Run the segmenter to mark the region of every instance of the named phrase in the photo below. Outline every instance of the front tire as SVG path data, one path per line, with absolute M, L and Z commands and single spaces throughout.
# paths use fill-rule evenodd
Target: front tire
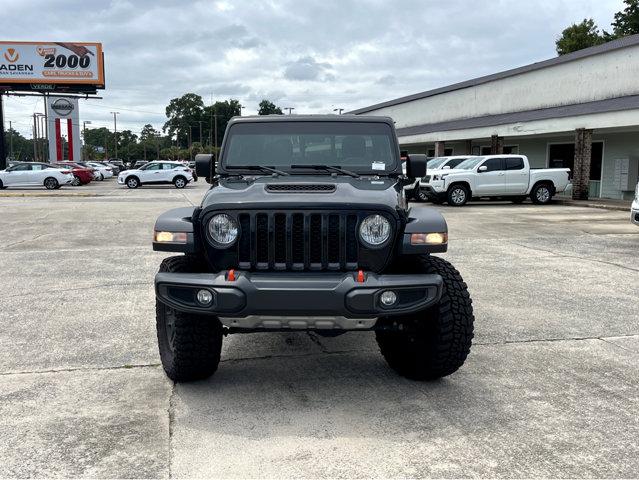
M 71 185 L 76 187 L 82 185 L 82 183 L 80 179 L 77 175 L 74 175 L 73 181 L 72 181 Z
M 169 378 L 176 382 L 183 382 L 204 379 L 210 377 L 217 369 L 220 359 L 223 336 L 223 327 L 217 317 L 180 312 L 165 305 L 156 299 L 156 327 L 158 339 L 159 352 L 164 370 Z M 160 267 L 159 272 L 173 272 L 196 273 L 201 271 L 197 262 L 190 256 L 175 256 L 164 259 Z
M 473 336 L 474 318 L 471 298 L 466 285 L 458 271 L 448 262 L 438 257 L 422 256 L 416 261 L 411 261 L 397 269 L 404 273 L 422 273 L 439 274 L 443 279 L 443 291 L 439 303 L 426 310 L 392 319 L 401 324 L 402 330 L 377 330 L 376 337 L 380 350 L 390 367 L 401 375 L 414 380 L 434 380 L 451 374 L 463 365 L 470 351 Z
M 447 203 L 452 206 L 460 207 L 465 205 L 468 201 L 470 197 L 470 193 L 467 187 L 461 184 L 457 184 L 459 185 L 454 185 L 449 188 L 447 194 Z
M 426 190 L 420 187 L 420 189 L 419 187 L 415 196 L 417 201 L 422 202 L 426 202 L 429 200 L 429 196 L 427 194 Z
M 127 187 L 131 189 L 135 189 L 139 187 L 140 183 L 138 178 L 136 177 L 129 177 L 130 178 L 127 178 L 125 184 L 126 182 Z

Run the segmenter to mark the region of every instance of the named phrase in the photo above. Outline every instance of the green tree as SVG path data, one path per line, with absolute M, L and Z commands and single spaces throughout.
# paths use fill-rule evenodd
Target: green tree
M 215 134 L 210 126 L 215 125 L 214 115 L 217 115 L 217 131 L 218 147 L 221 142 L 229 120 L 233 117 L 241 115 L 241 106 L 239 101 L 235 99 L 231 99 L 226 101 L 217 101 L 211 106 L 204 107 L 202 119 L 206 128 L 206 135 L 202 135 L 212 146 L 215 142 Z M 211 137 L 209 132 L 213 135 Z
M 283 114 L 282 110 L 278 107 L 272 102 L 264 98 L 259 104 L 259 108 L 258 115 Z
M 639 0 L 623 0 L 626 7 L 623 11 L 617 12 L 614 17 L 614 21 L 612 23 L 613 31 L 612 38 L 618 38 L 639 33 Z
M 604 43 L 606 40 L 599 30 L 593 19 L 584 19 L 581 23 L 572 25 L 563 30 L 561 37 L 556 42 L 556 50 L 559 55 L 563 55 L 586 48 Z
M 163 127 L 163 131 L 168 133 L 169 137 L 177 136 L 179 145 L 188 145 L 189 133 L 191 126 L 198 125 L 199 120 L 202 120 L 204 104 L 201 96 L 193 93 L 187 93 L 179 97 L 171 100 L 165 111 L 168 119 Z
M 33 157 L 33 141 L 22 136 L 17 130 L 11 128 L 5 131 L 5 139 L 6 155 L 7 159 L 24 161 L 29 160 Z M 11 149 L 13 152 L 13 158 L 11 154 Z

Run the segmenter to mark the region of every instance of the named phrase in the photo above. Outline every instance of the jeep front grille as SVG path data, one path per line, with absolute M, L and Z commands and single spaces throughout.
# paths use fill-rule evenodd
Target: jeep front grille
M 349 212 L 243 212 L 238 214 L 240 236 L 237 244 L 238 254 L 238 268 L 245 270 L 356 270 L 358 266 L 358 241 L 357 236 L 358 214 Z

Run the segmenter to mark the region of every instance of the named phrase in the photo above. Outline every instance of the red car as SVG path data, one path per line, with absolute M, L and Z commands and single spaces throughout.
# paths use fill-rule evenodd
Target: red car
M 63 166 L 70 168 L 72 173 L 74 177 L 72 184 L 74 186 L 84 185 L 89 183 L 93 180 L 94 176 L 93 170 L 95 169 L 84 167 L 73 162 L 67 161 L 63 161 L 61 162 L 57 162 L 58 165 Z

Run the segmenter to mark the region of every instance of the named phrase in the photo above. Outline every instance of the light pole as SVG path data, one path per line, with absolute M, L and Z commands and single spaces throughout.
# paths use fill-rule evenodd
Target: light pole
M 86 149 L 87 151 L 86 127 L 87 124 L 91 124 L 93 122 L 89 121 L 83 121 L 83 138 L 84 142 L 83 155 L 83 159 L 86 161 L 88 159 Z
M 12 121 L 9 121 L 9 131 L 10 137 L 9 135 L 10 147 L 10 156 L 12 160 L 14 160 L 13 155 L 13 136 Z
M 160 147 L 159 140 L 161 136 L 161 134 L 159 133 L 157 133 L 154 135 L 156 139 L 157 159 L 160 159 Z
M 109 112 L 113 115 L 114 121 L 114 126 L 115 146 L 115 157 L 117 160 L 118 156 L 118 149 L 117 151 L 118 146 L 117 127 L 117 115 L 121 113 L 119 112 Z
M 295 110 L 295 108 L 293 107 L 284 107 L 283 110 L 288 110 L 288 114 L 291 115 L 293 110 Z
M 242 116 L 242 108 L 244 108 L 244 106 L 243 105 L 239 105 L 239 116 Z
M 42 143 L 39 139 L 43 138 L 45 128 L 45 114 L 41 113 L 36 113 L 38 126 L 38 142 L 41 159 L 42 161 L 46 161 L 45 148 L 46 145 L 43 139 Z
M 337 108 L 333 109 L 334 112 L 338 111 L 338 115 L 341 115 L 343 110 L 345 109 L 343 108 Z

